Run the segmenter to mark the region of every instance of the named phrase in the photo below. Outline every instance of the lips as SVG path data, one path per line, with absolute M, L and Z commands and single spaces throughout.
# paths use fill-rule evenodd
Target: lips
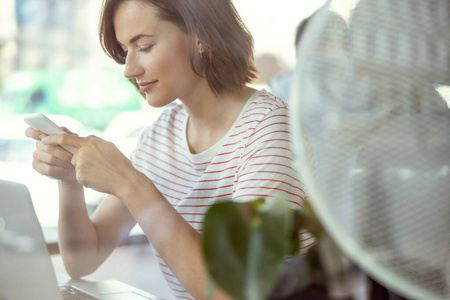
M 142 82 L 138 83 L 139 87 L 141 92 L 146 92 L 150 90 L 156 83 L 158 81 L 153 81 L 151 82 Z

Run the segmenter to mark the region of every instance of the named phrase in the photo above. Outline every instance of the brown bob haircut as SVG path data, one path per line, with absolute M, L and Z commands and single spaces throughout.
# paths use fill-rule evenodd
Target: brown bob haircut
M 208 83 L 212 90 L 217 94 L 227 91 L 233 91 L 252 81 L 256 76 L 256 70 L 253 59 L 253 38 L 238 14 L 231 0 L 104 0 L 99 25 L 99 36 L 102 47 L 106 54 L 120 64 L 125 64 L 126 55 L 117 41 L 113 25 L 114 14 L 119 4 L 124 1 L 139 1 L 156 7 L 159 11 L 159 17 L 163 20 L 171 22 L 187 35 L 190 42 L 190 59 L 192 68 L 196 74 L 201 75 L 203 70 Z M 200 42 L 204 50 L 198 63 L 194 64 L 195 58 L 199 54 L 196 50 L 196 36 Z

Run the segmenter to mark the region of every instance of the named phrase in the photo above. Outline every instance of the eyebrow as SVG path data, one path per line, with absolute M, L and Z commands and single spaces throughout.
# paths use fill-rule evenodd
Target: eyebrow
M 143 34 L 139 34 L 130 39 L 129 43 L 132 44 L 136 42 L 140 39 L 144 37 L 153 37 L 153 35 Z

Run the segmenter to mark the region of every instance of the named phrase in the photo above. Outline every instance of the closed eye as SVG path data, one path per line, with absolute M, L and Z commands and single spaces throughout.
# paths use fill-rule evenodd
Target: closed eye
M 144 52 L 144 53 L 148 52 L 152 49 L 154 45 L 150 45 L 148 46 L 147 46 L 143 48 L 139 48 L 138 51 L 140 52 Z

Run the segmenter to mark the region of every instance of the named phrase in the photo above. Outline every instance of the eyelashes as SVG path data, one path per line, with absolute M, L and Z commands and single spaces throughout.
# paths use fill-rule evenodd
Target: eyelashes
M 138 51 L 141 52 L 147 53 L 148 52 L 152 49 L 154 45 L 151 45 L 147 46 L 143 48 L 139 48 Z
M 152 49 L 154 45 L 150 45 L 145 47 L 140 47 L 136 50 L 143 53 L 148 53 Z M 124 64 L 126 59 L 126 58 L 128 54 L 128 51 L 126 50 L 122 50 L 121 57 L 123 61 Z

